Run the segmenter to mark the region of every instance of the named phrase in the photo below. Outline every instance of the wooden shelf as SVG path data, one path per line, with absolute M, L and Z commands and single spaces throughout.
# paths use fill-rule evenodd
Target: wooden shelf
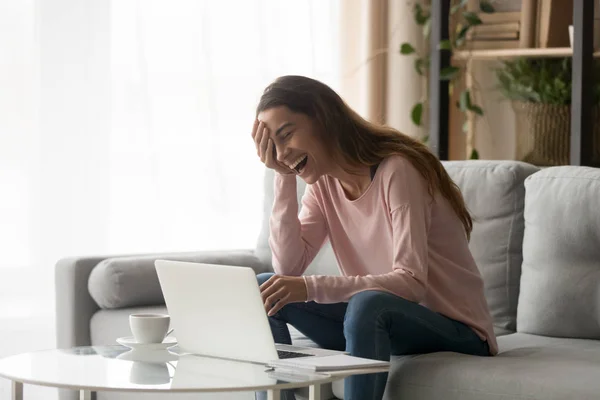
M 573 53 L 572 48 L 568 47 L 563 48 L 525 48 L 505 49 L 483 50 L 468 50 L 458 51 L 453 53 L 453 59 L 458 60 L 482 60 L 505 59 L 521 57 L 544 57 L 548 58 L 555 57 L 570 57 Z M 595 51 L 593 55 L 596 57 L 600 57 L 600 51 Z
M 522 57 L 535 58 L 572 57 L 571 119 L 569 144 L 570 148 L 570 165 L 597 166 L 593 150 L 594 137 L 593 94 L 593 85 L 599 78 L 594 76 L 594 65 L 593 58 L 600 58 L 600 49 L 594 49 L 593 41 L 594 23 L 594 5 L 596 1 L 578 1 L 573 2 L 573 41 L 576 45 L 573 49 L 569 47 L 557 48 L 530 48 L 473 50 L 459 51 L 452 55 L 455 63 L 464 63 L 467 70 L 472 67 L 474 60 L 492 61 Z M 448 82 L 442 79 L 442 71 L 452 66 L 451 51 L 439 51 L 440 46 L 449 39 L 450 1 L 431 1 L 431 30 L 428 49 L 431 62 L 429 68 L 431 82 L 429 90 L 429 138 L 432 152 L 441 159 L 447 159 L 449 145 L 449 113 L 450 101 L 447 101 L 448 89 Z M 465 85 L 473 87 L 473 81 L 469 82 L 469 72 L 467 72 Z M 535 1 L 524 0 L 530 7 Z M 467 145 L 473 147 L 473 140 L 468 140 Z M 473 118 L 473 113 L 467 113 L 467 118 Z M 466 126 L 472 129 L 472 121 Z M 534 14 L 535 10 L 526 10 Z

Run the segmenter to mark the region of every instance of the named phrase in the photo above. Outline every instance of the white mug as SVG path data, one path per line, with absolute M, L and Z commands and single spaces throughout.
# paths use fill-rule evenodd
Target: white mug
M 142 344 L 161 343 L 164 339 L 169 329 L 170 319 L 169 315 L 163 314 L 131 314 L 129 317 L 130 328 L 136 342 Z

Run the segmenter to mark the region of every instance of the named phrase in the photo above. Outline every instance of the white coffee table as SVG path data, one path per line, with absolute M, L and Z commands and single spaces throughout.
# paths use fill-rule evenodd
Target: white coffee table
M 91 393 L 98 391 L 184 393 L 254 391 L 267 391 L 269 399 L 279 400 L 281 390 L 299 388 L 309 386 L 310 400 L 321 400 L 321 385 L 355 374 L 384 372 L 388 369 L 370 370 L 337 371 L 333 374 L 300 373 L 292 375 L 275 374 L 271 371 L 267 371 L 264 366 L 243 362 L 225 360 L 178 353 L 177 348 L 159 351 L 133 351 L 121 346 L 94 346 L 69 349 L 57 349 L 26 353 L 8 357 L 0 360 L 0 376 L 12 380 L 12 400 L 23 400 L 23 384 L 30 384 L 75 390 L 80 391 L 80 400 L 91 400 Z

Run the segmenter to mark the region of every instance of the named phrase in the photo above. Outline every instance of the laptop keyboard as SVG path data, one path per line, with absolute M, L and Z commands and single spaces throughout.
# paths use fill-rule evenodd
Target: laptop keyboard
M 303 357 L 314 356 L 310 354 L 309 354 L 294 352 L 279 350 L 277 350 L 279 359 L 286 359 Z

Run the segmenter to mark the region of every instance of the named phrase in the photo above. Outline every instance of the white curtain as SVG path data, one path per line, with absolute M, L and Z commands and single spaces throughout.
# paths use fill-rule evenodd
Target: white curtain
M 279 74 L 300 74 L 317 78 L 338 89 L 338 0 L 127 0 L 107 1 L 85 0 L 0 0 L 0 356 L 54 346 L 54 264 L 59 258 L 75 255 L 108 254 L 254 247 L 260 225 L 262 168 L 250 137 L 256 104 L 263 88 Z M 26 388 L 26 395 L 49 399 L 49 389 Z M 0 397 L 8 396 L 8 383 L 0 380 Z

